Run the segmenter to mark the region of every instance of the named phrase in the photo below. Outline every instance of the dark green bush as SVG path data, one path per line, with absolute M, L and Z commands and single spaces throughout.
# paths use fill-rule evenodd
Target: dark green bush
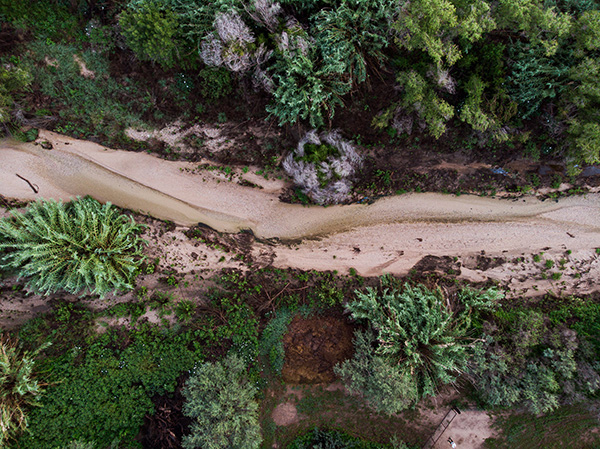
M 282 59 L 274 65 L 276 88 L 274 92 L 274 102 L 267 107 L 267 111 L 274 115 L 278 120 L 280 125 L 288 123 L 296 123 L 299 119 L 308 120 L 311 126 L 316 128 L 322 126 L 334 116 L 336 107 L 342 105 L 341 97 L 352 90 L 352 82 L 343 78 L 319 61 L 318 56 L 313 52 L 305 56 L 298 52 L 292 57 Z
M 357 300 L 348 303 L 347 307 L 355 319 L 366 320 L 375 332 L 357 333 L 355 357 L 336 367 L 336 371 L 344 380 L 351 390 L 363 393 L 375 409 L 391 414 L 406 408 L 421 398 L 435 393 L 438 385 L 450 383 L 466 368 L 471 352 L 471 342 L 466 335 L 478 310 L 489 310 L 494 307 L 501 296 L 496 290 L 476 291 L 465 289 L 458 294 L 458 311 L 451 310 L 440 290 L 430 290 L 421 285 L 414 287 L 407 284 L 401 288 L 389 278 L 382 278 L 382 286 L 378 291 L 369 287 L 365 293 L 357 292 Z
M 47 380 L 50 384 L 38 408 L 31 411 L 29 432 L 20 439 L 18 447 L 35 449 L 44 448 L 53 449 L 65 446 L 74 440 L 81 440 L 96 443 L 98 447 L 108 447 L 115 441 L 120 441 L 123 447 L 136 447 L 134 441 L 147 414 L 153 414 L 154 408 L 151 398 L 155 395 L 161 395 L 174 392 L 177 378 L 183 373 L 193 368 L 203 355 L 198 349 L 192 349 L 194 336 L 190 335 L 156 331 L 131 336 L 136 340 L 122 350 L 117 333 L 109 332 L 100 337 L 87 348 L 76 346 L 51 359 L 45 361 L 44 366 L 48 371 Z
M 549 320 L 540 312 L 533 310 L 512 310 L 508 312 L 496 313 L 496 321 L 483 324 L 485 335 L 482 343 L 477 345 L 470 370 L 473 382 L 483 400 L 489 405 L 495 407 L 524 407 L 529 411 L 535 413 L 546 413 L 556 409 L 559 405 L 579 402 L 600 389 L 599 365 L 597 361 L 597 354 L 586 348 L 586 342 L 581 342 L 576 332 L 561 325 L 550 325 Z
M 223 68 L 215 68 L 210 67 L 203 69 L 199 72 L 199 76 L 202 80 L 202 82 L 200 90 L 202 95 L 206 98 L 212 100 L 217 100 L 230 94 L 233 90 L 231 77 L 229 71 Z
M 340 431 L 319 429 L 315 429 L 297 438 L 287 446 L 287 449 L 387 449 L 392 447 L 390 446 L 371 442 L 367 442 L 350 436 Z M 401 449 L 406 446 L 395 445 L 394 449 Z
M 209 293 L 210 302 L 208 307 L 214 313 L 203 315 L 201 319 L 193 323 L 199 333 L 207 342 L 208 346 L 214 348 L 218 352 L 231 350 L 242 358 L 247 366 L 254 365 L 258 352 L 258 321 L 253 311 L 236 292 L 227 292 L 215 289 Z
M 262 441 L 258 419 L 258 405 L 254 398 L 257 390 L 248 379 L 244 362 L 236 355 L 230 355 L 221 362 L 205 363 L 194 369 L 182 392 L 186 400 L 183 407 L 184 414 L 193 419 L 191 426 L 191 434 L 183 437 L 182 446 L 186 449 L 258 449 Z
M 287 330 L 289 324 L 293 318 L 293 314 L 288 308 L 281 308 L 276 311 L 275 316 L 271 319 L 265 327 L 261 335 L 259 343 L 259 354 L 264 360 L 268 361 L 273 372 L 280 376 L 284 364 L 285 354 L 283 342 L 283 338 Z
M 109 203 L 104 205 L 89 197 L 67 203 L 57 202 L 53 200 L 40 200 L 30 204 L 24 213 L 13 212 L 12 217 L 0 220 L 0 267 L 17 270 L 19 276 L 27 278 L 29 287 L 44 294 L 65 290 L 72 293 L 89 292 L 103 296 L 112 291 L 132 289 L 134 280 L 143 261 L 142 252 L 143 240 L 139 237 L 142 227 L 131 218 L 123 215 Z
M 149 60 L 157 62 L 165 66 L 172 66 L 176 58 L 176 47 L 175 38 L 178 28 L 178 16 L 163 3 L 153 0 L 130 2 L 129 7 L 120 15 L 119 22 L 128 44 L 140 60 Z
M 544 46 L 534 46 L 519 41 L 509 47 L 509 57 L 511 61 L 508 92 L 512 99 L 518 103 L 521 113 L 521 118 L 527 119 L 541 112 L 541 106 L 547 101 L 557 98 L 566 87 L 570 69 L 574 62 L 572 50 L 561 47 L 555 55 L 547 56 Z

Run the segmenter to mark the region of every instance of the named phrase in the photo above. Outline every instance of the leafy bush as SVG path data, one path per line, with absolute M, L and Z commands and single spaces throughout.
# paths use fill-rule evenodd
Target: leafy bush
M 184 414 L 193 419 L 191 426 L 191 434 L 183 437 L 182 446 L 186 449 L 259 449 L 262 440 L 258 420 L 258 405 L 254 398 L 257 389 L 247 380 L 245 365 L 237 355 L 230 355 L 222 361 L 213 363 L 205 363 L 196 368 L 188 380 L 182 392 L 186 400 L 183 407 Z
M 32 78 L 29 72 L 21 68 L 15 67 L 0 67 L 0 124 L 8 122 L 11 120 L 11 116 L 14 100 L 13 95 L 19 91 L 24 89 L 30 85 L 32 81 Z
M 61 449 L 96 449 L 96 447 L 95 443 L 91 442 L 85 442 L 81 440 L 75 440 L 70 443 L 66 446 L 65 446 Z
M 140 429 L 146 414 L 153 414 L 152 396 L 174 393 L 179 375 L 193 368 L 202 355 L 201 350 L 194 348 L 195 336 L 165 331 L 137 332 L 128 336 L 127 340 L 136 339 L 123 349 L 118 332 L 109 331 L 101 336 L 88 347 L 75 346 L 44 362 L 50 385 L 39 405 L 30 415 L 29 432 L 21 437 L 18 447 L 23 449 L 54 448 L 62 447 L 77 439 L 88 442 L 95 442 L 99 448 L 110 447 L 113 442 L 120 441 L 123 447 L 134 447 L 134 440 Z
M 400 364 L 391 362 L 384 357 L 377 354 L 377 338 L 374 332 L 365 332 L 357 331 L 355 335 L 354 345 L 355 353 L 353 358 L 335 366 L 334 371 L 343 381 L 350 392 L 362 394 L 374 409 L 380 412 L 391 414 L 404 410 L 415 404 L 420 398 L 416 378 L 412 376 L 408 370 L 404 370 Z
M 36 355 L 48 345 L 44 345 L 32 352 L 24 350 L 19 342 L 4 334 L 0 334 L 0 446 L 5 447 L 10 439 L 14 438 L 19 432 L 26 430 L 28 425 L 27 412 L 28 407 L 38 405 L 39 396 L 42 392 L 41 386 L 35 378 L 34 368 Z
M 414 116 L 421 130 L 428 129 L 429 133 L 437 139 L 446 131 L 446 122 L 454 116 L 454 108 L 441 97 L 437 93 L 430 83 L 422 76 L 414 70 L 399 73 L 397 80 L 403 90 L 403 94 L 402 98 L 396 107 L 393 107 L 395 117 L 393 125 L 399 132 L 411 133 L 413 128 Z M 382 124 L 387 126 L 387 122 L 383 121 Z
M 471 43 L 479 40 L 484 33 L 495 28 L 496 24 L 494 20 L 490 15 L 490 5 L 485 1 L 471 0 L 460 2 L 445 0 L 425 0 L 417 2 L 405 2 L 400 9 L 398 20 L 393 24 L 397 32 L 397 44 L 410 50 L 420 50 L 425 51 L 437 66 L 451 66 L 463 55 L 456 41 L 459 36 L 463 42 Z
M 323 9 L 313 16 L 316 45 L 331 72 L 350 77 L 355 84 L 364 82 L 367 77 L 367 57 L 371 57 L 383 62 L 384 57 L 382 50 L 389 45 L 388 37 L 389 33 L 389 18 L 394 16 L 395 2 L 387 0 L 345 0 L 337 7 Z
M 386 449 L 390 446 L 365 441 L 358 439 L 339 431 L 319 429 L 315 429 L 307 433 L 298 437 L 291 443 L 287 447 L 287 449 Z M 394 445 L 395 449 L 400 449 L 407 446 Z
M 557 98 L 566 86 L 570 69 L 573 63 L 572 55 L 568 49 L 562 49 L 557 53 L 551 56 L 546 55 L 545 50 L 542 46 L 533 46 L 521 42 L 517 42 L 509 48 L 509 56 L 512 61 L 510 69 L 511 73 L 508 79 L 509 83 L 509 93 L 512 99 L 517 102 L 522 113 L 522 118 L 528 118 L 540 113 L 540 107 L 546 100 Z
M 119 23 L 128 44 L 140 60 L 149 60 L 158 62 L 165 66 L 173 65 L 176 54 L 176 46 L 174 38 L 178 28 L 177 15 L 162 3 L 155 0 L 133 1 L 120 16 Z
M 283 342 L 283 338 L 287 331 L 288 326 L 293 318 L 292 312 L 286 308 L 279 308 L 275 316 L 268 322 L 263 331 L 259 343 L 259 354 L 263 359 L 268 361 L 273 372 L 280 376 L 284 364 L 285 354 Z
M 229 350 L 242 358 L 246 365 L 250 365 L 255 362 L 258 351 L 258 321 L 255 314 L 237 292 L 230 293 L 215 289 L 210 292 L 209 296 L 210 302 L 208 308 L 213 313 L 204 315 L 202 319 L 193 323 L 198 330 L 198 334 L 207 341 L 208 345 L 213 347 L 216 352 L 225 352 Z
M 199 76 L 203 81 L 201 88 L 201 94 L 206 98 L 213 100 L 217 100 L 227 96 L 232 92 L 232 80 L 228 71 L 223 68 L 205 68 L 199 72 Z
M 600 376 L 597 355 L 586 350 L 577 337 L 576 332 L 562 326 L 549 326 L 547 320 L 541 313 L 534 310 L 514 310 L 497 314 L 497 319 L 484 325 L 485 336 L 483 342 L 477 345 L 470 370 L 473 382 L 484 401 L 491 406 L 509 407 L 519 405 L 534 413 L 546 413 L 556 409 L 561 404 L 568 404 L 584 400 L 586 396 L 600 390 Z
M 542 46 L 545 56 L 550 56 L 557 52 L 562 38 L 566 37 L 571 30 L 573 17 L 566 13 L 555 11 L 550 2 L 538 2 L 534 1 L 516 2 L 512 0 L 501 0 L 496 3 L 493 13 L 499 28 L 505 28 L 513 30 L 521 30 L 533 46 Z
M 28 277 L 28 287 L 45 294 L 63 290 L 73 293 L 86 291 L 103 296 L 111 291 L 132 289 L 134 280 L 143 261 L 141 247 L 143 240 L 139 237 L 142 227 L 129 217 L 119 214 L 118 210 L 109 203 L 104 205 L 89 197 L 67 203 L 57 202 L 53 200 L 40 200 L 30 204 L 24 213 L 12 212 L 12 217 L 0 220 L 0 267 L 16 269 L 20 277 Z
M 593 58 L 585 58 L 582 62 L 571 70 L 570 75 L 571 81 L 577 83 L 576 88 L 569 91 L 568 100 L 578 109 L 569 122 L 569 132 L 573 138 L 577 159 L 581 159 L 586 163 L 596 163 L 600 161 L 600 129 L 598 122 L 600 115 L 598 111 L 600 104 L 600 89 L 598 85 L 598 80 L 600 76 L 600 60 Z
M 71 12 L 64 2 L 58 2 L 51 0 L 38 0 L 34 2 L 24 2 L 0 1 L 0 11 L 3 21 L 10 23 L 17 28 L 28 28 L 32 31 L 36 38 L 59 40 L 65 40 L 72 36 L 76 36 L 78 31 L 78 15 Z
M 403 409 L 425 396 L 434 394 L 439 384 L 451 383 L 466 368 L 471 352 L 467 332 L 478 309 L 488 310 L 494 307 L 500 296 L 496 290 L 476 291 L 465 289 L 459 293 L 456 313 L 449 308 L 440 290 L 432 291 L 421 285 L 414 287 L 407 284 L 401 289 L 390 279 L 383 277 L 380 291 L 370 288 L 364 293 L 356 291 L 357 300 L 348 303 L 347 307 L 354 318 L 367 320 L 374 330 L 373 335 L 358 333 L 356 343 L 356 356 L 337 367 L 336 371 L 344 380 L 352 391 L 362 392 L 375 408 L 391 414 Z
M 274 101 L 266 110 L 279 119 L 280 126 L 289 123 L 296 123 L 299 119 L 308 120 L 311 126 L 316 128 L 324 125 L 326 120 L 330 120 L 334 115 L 336 107 L 342 105 L 341 97 L 351 91 L 352 83 L 332 71 L 320 61 L 314 49 L 310 49 L 306 55 L 297 50 L 295 55 L 281 59 L 274 64 L 273 68 L 276 87 L 273 93 Z

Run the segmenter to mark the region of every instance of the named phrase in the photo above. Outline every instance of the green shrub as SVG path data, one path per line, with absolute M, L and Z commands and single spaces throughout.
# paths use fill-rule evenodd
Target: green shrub
M 355 84 L 364 82 L 367 77 L 367 58 L 370 57 L 377 61 L 383 61 L 384 57 L 382 51 L 388 44 L 388 20 L 394 13 L 395 5 L 393 1 L 385 0 L 345 0 L 335 8 L 324 8 L 311 18 L 314 22 L 313 28 L 318 46 L 323 59 L 332 73 L 337 73 L 351 78 Z
M 176 46 L 174 38 L 178 28 L 178 18 L 176 14 L 165 6 L 164 2 L 159 2 L 155 0 L 132 1 L 126 10 L 120 15 L 119 22 L 128 45 L 140 60 L 149 60 L 158 62 L 165 66 L 170 66 L 174 64 L 176 53 Z
M 8 68 L 4 67 L 0 67 L 0 123 L 6 123 L 10 121 L 14 100 L 13 95 L 18 92 L 28 87 L 32 81 L 32 77 L 29 72 L 21 68 L 17 67 Z
M 193 368 L 202 355 L 200 349 L 194 349 L 195 339 L 193 335 L 179 334 L 169 331 L 133 332 L 122 341 L 123 334 L 109 330 L 86 348 L 81 346 L 65 347 L 61 353 L 43 362 L 50 385 L 40 403 L 41 407 L 34 409 L 30 415 L 30 431 L 21 437 L 18 447 L 23 449 L 58 448 L 70 444 L 73 440 L 92 441 L 100 448 L 110 447 L 116 441 L 120 441 L 123 447 L 136 447 L 134 442 L 146 415 L 154 413 L 153 396 L 174 393 L 179 375 Z M 129 346 L 121 348 L 129 340 Z
M 87 442 L 80 440 L 74 440 L 66 446 L 65 446 L 61 449 L 96 449 L 96 447 L 95 443 L 91 442 Z
M 289 123 L 296 123 L 299 119 L 308 120 L 311 126 L 316 128 L 322 126 L 334 116 L 336 107 L 342 105 L 341 97 L 352 90 L 352 82 L 341 77 L 319 61 L 316 54 L 303 55 L 300 51 L 294 57 L 282 59 L 274 65 L 275 78 L 277 82 L 275 91 L 273 92 L 274 102 L 267 107 L 267 111 L 274 115 L 279 121 L 280 126 Z
M 435 92 L 433 88 L 427 80 L 415 71 L 411 70 L 399 74 L 397 79 L 404 92 L 402 99 L 399 104 L 403 109 L 417 115 L 418 119 L 424 123 L 428 129 L 429 133 L 437 139 L 446 131 L 446 124 L 454 115 L 454 108 Z
M 398 363 L 389 362 L 385 357 L 377 354 L 376 337 L 375 333 L 357 331 L 355 335 L 354 345 L 355 353 L 353 358 L 335 366 L 334 371 L 342 380 L 350 392 L 363 395 L 373 408 L 378 411 L 390 414 L 396 413 L 412 406 L 420 399 L 416 377 L 414 377 Z
M 512 99 L 518 103 L 522 118 L 529 118 L 540 113 L 542 104 L 547 101 L 558 97 L 566 87 L 570 69 L 574 62 L 572 54 L 569 49 L 561 47 L 560 51 L 552 56 L 547 56 L 544 46 L 535 46 L 521 42 L 517 42 L 509 48 L 509 58 L 511 59 L 510 74 L 508 78 L 509 88 L 509 93 Z
M 180 321 L 185 322 L 189 322 L 192 318 L 195 312 L 196 306 L 193 301 L 189 300 L 183 300 L 178 302 L 175 308 L 175 314 Z
M 599 366 L 597 362 L 597 354 L 587 349 L 575 332 L 560 325 L 550 325 L 542 313 L 534 310 L 513 310 L 508 313 L 498 313 L 495 321 L 484 324 L 485 337 L 476 347 L 470 371 L 474 384 L 482 399 L 489 405 L 495 407 L 509 407 L 518 405 L 533 413 L 546 413 L 556 409 L 559 405 L 579 402 L 600 389 Z
M 484 292 L 466 289 L 458 294 L 458 311 L 454 312 L 446 306 L 446 300 L 439 289 L 432 291 L 421 285 L 414 287 L 406 284 L 401 288 L 390 278 L 383 278 L 380 291 L 368 287 L 366 293 L 356 292 L 357 300 L 348 303 L 347 307 L 354 319 L 365 319 L 374 330 L 373 335 L 358 333 L 356 343 L 356 356 L 337 367 L 336 371 L 344 380 L 352 391 L 361 391 L 376 409 L 392 414 L 408 406 L 425 396 L 434 394 L 439 384 L 451 383 L 466 368 L 470 353 L 470 342 L 466 337 L 478 309 L 489 310 L 495 306 L 500 296 L 495 290 L 491 289 Z
M 229 71 L 224 68 L 219 68 L 207 67 L 199 72 L 199 76 L 203 81 L 200 91 L 203 96 L 211 100 L 217 100 L 230 94 L 233 90 L 231 77 Z
M 194 323 L 199 333 L 206 341 L 208 345 L 214 348 L 218 352 L 231 350 L 243 359 L 246 365 L 252 365 L 256 360 L 258 349 L 258 321 L 255 314 L 238 294 L 214 289 L 209 294 L 210 302 L 208 308 L 214 313 L 203 315 L 201 320 Z
M 79 29 L 78 19 L 81 17 L 72 13 L 64 2 L 58 2 L 51 0 L 38 0 L 34 2 L 17 2 L 8 0 L 0 1 L 0 15 L 4 21 L 10 23 L 17 28 L 28 28 L 36 38 L 58 40 L 66 40 L 70 37 L 77 36 Z
M 24 350 L 18 341 L 11 339 L 8 335 L 0 334 L 0 446 L 3 447 L 20 432 L 26 430 L 28 426 L 27 407 L 38 405 L 39 396 L 42 392 L 41 386 L 35 378 L 34 370 L 36 355 L 48 345 L 44 345 L 32 352 Z
M 298 437 L 287 446 L 287 449 L 386 449 L 391 446 L 370 442 L 364 441 L 346 434 L 340 431 L 319 429 L 315 429 Z M 397 444 L 394 448 L 401 449 Z
M 258 405 L 254 398 L 257 389 L 248 381 L 244 363 L 237 355 L 231 355 L 222 361 L 213 363 L 205 363 L 196 368 L 188 380 L 182 392 L 186 400 L 183 407 L 184 414 L 193 419 L 191 426 L 191 434 L 183 437 L 182 446 L 186 449 L 259 449 L 262 440 L 258 420 Z
M 12 212 L 12 217 L 0 220 L 0 267 L 18 270 L 19 277 L 28 277 L 28 287 L 45 294 L 63 290 L 73 293 L 86 291 L 103 296 L 112 291 L 132 289 L 134 280 L 143 261 L 141 250 L 143 240 L 139 237 L 142 227 L 129 217 L 119 214 L 118 210 L 109 203 L 104 205 L 89 197 L 67 203 L 57 202 L 53 200 L 40 200 L 30 204 L 24 213 Z
M 273 372 L 280 376 L 284 364 L 285 354 L 283 342 L 283 338 L 289 325 L 293 318 L 293 314 L 288 308 L 279 308 L 272 319 L 266 325 L 261 335 L 259 343 L 259 354 L 263 359 L 268 361 Z
M 590 164 L 600 162 L 600 127 L 598 123 L 600 116 L 598 112 L 600 104 L 600 89 L 598 85 L 598 78 L 600 74 L 600 60 L 593 58 L 585 58 L 581 63 L 571 69 L 570 78 L 576 84 L 576 88 L 569 91 L 568 99 L 577 109 L 576 115 L 569 120 L 569 134 L 573 137 L 576 159 Z

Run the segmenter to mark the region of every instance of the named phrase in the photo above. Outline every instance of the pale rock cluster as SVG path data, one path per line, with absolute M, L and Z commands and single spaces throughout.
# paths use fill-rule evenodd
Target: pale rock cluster
M 264 68 L 267 62 L 273 55 L 273 51 L 266 48 L 264 44 L 254 45 L 256 39 L 250 28 L 246 25 L 237 11 L 233 10 L 228 12 L 217 14 L 214 24 L 215 31 L 205 37 L 201 45 L 200 56 L 203 62 L 208 66 L 225 67 L 233 72 L 242 74 L 251 72 L 255 88 L 271 92 L 275 89 L 275 85 L 271 76 Z M 280 4 L 271 0 L 255 0 L 245 9 L 251 19 L 275 34 L 274 38 L 278 45 L 279 51 L 287 58 L 292 58 L 299 54 L 307 57 L 311 42 L 309 36 L 296 19 L 292 17 L 281 18 L 282 9 Z M 285 19 L 285 28 L 277 33 L 278 25 Z
M 293 179 L 295 184 L 302 188 L 303 192 L 318 204 L 333 204 L 342 202 L 348 199 L 352 188 L 351 177 L 361 165 L 362 158 L 351 143 L 343 139 L 338 131 L 326 132 L 318 134 L 315 129 L 305 135 L 299 142 L 297 148 L 283 160 L 282 165 L 287 174 Z M 302 160 L 305 155 L 305 144 L 328 144 L 337 149 L 340 154 L 336 157 L 331 156 L 319 164 Z M 323 180 L 327 182 L 323 187 Z

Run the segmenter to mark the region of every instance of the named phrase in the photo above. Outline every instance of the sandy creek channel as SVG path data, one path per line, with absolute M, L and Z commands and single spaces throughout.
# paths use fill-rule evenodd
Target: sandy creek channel
M 584 251 L 583 257 L 592 257 L 593 249 L 600 246 L 600 193 L 542 202 L 532 196 L 515 200 L 485 198 L 471 195 L 412 194 L 383 198 L 370 205 L 359 204 L 324 207 L 285 204 L 278 201 L 278 195 L 284 183 L 265 185 L 264 189 L 243 186 L 214 171 L 197 170 L 198 164 L 166 161 L 147 154 L 115 150 L 87 141 L 78 140 L 42 130 L 36 143 L 24 143 L 6 139 L 0 142 L 0 193 L 6 197 L 30 200 L 40 197 L 68 199 L 77 195 L 91 195 L 101 201 L 106 201 L 185 226 L 203 223 L 219 231 L 231 233 L 250 228 L 257 237 L 264 239 L 278 238 L 282 242 L 266 245 L 274 254 L 274 266 L 345 271 L 352 267 L 362 274 L 405 273 L 425 255 L 465 256 L 486 253 L 507 256 L 546 251 Z M 50 150 L 43 149 L 39 143 L 45 139 L 54 147 Z M 39 188 L 38 194 L 16 173 Z

